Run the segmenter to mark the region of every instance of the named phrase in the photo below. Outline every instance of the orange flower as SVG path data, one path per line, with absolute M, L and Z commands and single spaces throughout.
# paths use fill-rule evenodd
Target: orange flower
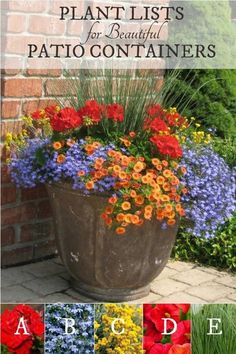
M 112 219 L 113 218 L 107 217 L 105 221 L 106 225 L 110 226 L 111 224 L 112 226 L 112 221 L 113 223 Z
M 138 224 L 140 220 L 138 216 L 137 215 L 133 215 L 132 214 L 131 219 L 132 224 L 138 225 L 136 224 Z
M 185 216 L 185 210 L 183 209 L 181 209 L 178 211 L 180 216 L 182 217 Z
M 164 161 L 163 159 L 162 164 L 164 167 L 168 167 L 169 164 L 168 163 L 165 159 Z
M 188 192 L 187 188 L 183 188 L 182 191 L 183 194 L 187 194 Z
M 182 165 L 181 170 L 182 174 L 186 174 L 187 173 L 187 169 L 183 166 Z
M 160 160 L 156 158 L 153 158 L 152 160 L 152 164 L 155 166 L 159 165 L 160 164 Z
M 174 207 L 170 204 L 168 204 L 165 206 L 165 210 L 168 212 L 172 212 L 173 208 Z
M 68 139 L 66 143 L 67 146 L 69 147 L 73 146 L 76 142 L 76 141 L 72 139 Z
M 163 170 L 162 169 L 162 165 L 161 164 L 157 164 L 159 165 L 156 165 L 156 169 L 159 171 Z
M 131 209 L 131 204 L 128 202 L 123 202 L 121 206 L 123 210 L 125 210 L 126 211 Z
M 124 217 L 124 221 L 128 224 L 132 223 L 131 222 L 132 214 L 126 214 Z
M 141 178 L 141 174 L 140 174 L 136 172 L 135 171 L 132 175 L 133 179 L 138 180 Z
M 144 217 L 146 220 L 151 220 L 152 214 L 152 213 L 145 212 Z
M 133 138 L 136 136 L 136 133 L 132 131 L 132 132 L 129 133 L 129 135 L 132 139 Z
M 90 190 L 94 188 L 94 182 L 92 181 L 88 181 L 85 185 L 86 189 Z
M 134 168 L 133 168 L 135 172 L 139 173 L 140 172 L 145 168 L 145 164 L 140 161 L 138 161 L 134 166 Z
M 108 200 L 110 204 L 115 204 L 117 202 L 118 198 L 115 196 L 112 197 L 108 199 L 110 200 Z
M 78 176 L 80 177 L 85 175 L 85 171 L 82 170 L 78 172 L 77 175 Z
M 119 165 L 115 165 L 113 168 L 114 172 L 118 174 L 121 170 L 121 167 Z
M 58 142 L 54 142 L 53 144 L 53 148 L 56 150 L 57 150 L 61 149 L 62 145 L 61 143 L 57 141 Z
M 144 177 L 143 175 L 141 179 L 144 184 L 148 184 L 150 182 L 150 178 L 146 175 Z
M 158 176 L 157 179 L 157 183 L 160 185 L 164 184 L 165 180 L 163 176 Z
M 87 144 L 87 146 L 86 144 L 84 148 L 88 155 L 89 155 L 93 154 L 94 150 L 94 146 L 90 144 Z
M 170 191 L 171 188 L 169 183 L 164 183 L 163 186 L 164 191 Z
M 65 156 L 63 154 L 59 154 L 61 155 L 58 155 L 57 159 L 57 163 L 60 163 L 58 164 L 64 163 L 65 160 Z
M 131 143 L 128 139 L 124 138 L 120 138 L 120 141 L 127 147 L 128 147 L 132 144 Z
M 153 209 L 152 205 L 147 205 L 145 208 L 145 213 L 152 213 Z
M 138 205 L 142 205 L 144 202 L 144 197 L 140 195 L 135 198 L 135 203 Z
M 172 225 L 171 226 L 176 224 L 176 221 L 173 219 L 169 219 L 167 222 L 168 225 Z
M 128 166 L 129 162 L 130 162 L 129 157 L 125 156 L 122 156 L 121 161 L 122 166 Z
M 116 233 L 120 235 L 125 233 L 125 231 L 126 231 L 124 227 L 120 227 L 116 228 Z
M 127 178 L 127 174 L 123 171 L 122 170 L 119 174 L 119 178 L 122 179 L 122 180 Z
M 125 215 L 123 213 L 119 213 L 118 215 L 117 213 L 116 220 L 119 222 L 125 221 L 124 220 Z
M 130 191 L 130 195 L 132 198 L 136 198 L 137 194 L 138 193 L 134 190 L 132 190 Z
M 170 197 L 166 195 L 162 195 L 161 198 L 162 201 L 165 202 L 169 202 L 170 201 Z
M 108 153 L 109 158 L 110 157 L 114 157 L 116 153 L 114 150 L 109 150 Z
M 172 176 L 172 172 L 169 170 L 167 169 L 163 171 L 163 175 L 167 178 L 171 177 Z
M 105 210 L 105 213 L 109 215 L 110 213 L 111 215 L 114 209 L 112 206 L 107 206 Z

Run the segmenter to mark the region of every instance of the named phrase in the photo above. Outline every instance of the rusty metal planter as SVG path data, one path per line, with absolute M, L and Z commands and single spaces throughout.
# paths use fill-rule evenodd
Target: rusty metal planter
M 107 197 L 100 195 L 84 195 L 81 191 L 73 190 L 69 184 L 54 184 L 47 186 L 53 211 L 56 233 L 56 238 L 59 254 L 66 268 L 70 274 L 72 286 L 80 293 L 101 301 L 123 301 L 134 300 L 148 295 L 150 288 L 150 282 L 161 273 L 167 262 L 174 244 L 177 231 L 177 227 L 169 227 L 165 230 L 161 229 L 161 224 L 155 220 L 146 223 L 141 227 L 130 226 L 125 235 L 116 235 L 113 231 L 106 227 L 100 216 L 102 209 L 107 203 Z

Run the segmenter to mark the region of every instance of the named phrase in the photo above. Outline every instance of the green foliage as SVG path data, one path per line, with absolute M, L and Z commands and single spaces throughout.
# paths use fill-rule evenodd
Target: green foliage
M 192 354 L 201 354 L 205 353 L 210 354 L 234 354 L 236 346 L 236 329 L 235 325 L 236 311 L 236 306 L 233 304 L 212 304 L 208 305 L 193 305 L 192 310 Z M 209 322 L 208 318 L 220 319 L 221 321 L 218 325 L 219 329 L 213 329 L 212 331 L 213 333 L 222 331 L 222 335 L 207 335 L 210 329 Z
M 187 116 L 193 116 L 199 120 L 206 128 L 216 128 L 218 136 L 225 138 L 236 139 L 236 70 L 181 70 L 175 81 L 173 87 L 179 94 L 174 96 L 174 100 L 171 104 L 177 107 L 180 112 L 181 113 Z
M 212 140 L 213 147 L 216 152 L 225 159 L 225 160 L 230 167 L 232 167 L 236 166 L 236 141 L 230 138 L 226 139 L 222 139 L 217 137 Z
M 196 262 L 210 266 L 218 267 L 222 269 L 224 268 L 230 270 L 235 271 L 236 267 L 236 215 L 234 215 L 226 224 L 219 229 L 215 237 L 211 239 L 199 238 L 185 232 L 183 227 L 181 227 L 177 237 L 176 243 L 171 256 L 177 260 L 193 262 Z

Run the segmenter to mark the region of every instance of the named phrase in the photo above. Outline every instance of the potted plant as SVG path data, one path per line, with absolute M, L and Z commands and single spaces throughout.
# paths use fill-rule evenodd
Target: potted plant
M 56 105 L 34 112 L 29 116 L 24 118 L 26 129 L 13 141 L 10 135 L 7 140 L 11 150 L 11 158 L 9 165 L 12 178 L 16 185 L 31 188 L 42 182 L 47 185 L 53 211 L 58 250 L 64 264 L 71 276 L 73 287 L 83 294 L 101 300 L 116 301 L 133 300 L 149 294 L 150 283 L 164 268 L 169 258 L 181 218 L 186 214 L 181 200 L 188 192 L 184 178 L 187 169 L 181 162 L 183 154 L 183 144 L 191 144 L 194 139 L 199 141 L 199 136 L 189 121 L 172 108 L 165 109 L 158 103 L 156 91 L 150 91 L 149 80 L 134 83 L 134 78 L 116 81 L 116 94 L 113 93 L 113 79 L 103 81 L 104 91 L 99 82 L 99 88 L 91 93 L 91 82 L 86 81 L 75 91 L 78 97 L 68 96 L 66 106 Z M 209 143 L 209 136 L 205 136 L 205 143 Z

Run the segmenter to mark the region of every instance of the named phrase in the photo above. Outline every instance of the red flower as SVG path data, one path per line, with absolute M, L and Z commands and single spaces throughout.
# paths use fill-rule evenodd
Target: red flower
M 163 318 L 167 318 L 172 319 L 179 323 L 180 319 L 180 312 L 179 308 L 175 305 L 169 304 L 160 304 L 155 306 L 152 310 L 150 315 L 151 317 L 152 322 L 154 323 L 157 330 L 162 333 L 164 330 L 164 322 Z M 174 327 L 173 321 L 169 320 L 166 325 L 168 331 L 172 330 Z
M 52 105 L 45 108 L 45 113 L 47 117 L 51 119 L 52 117 L 53 119 L 54 114 L 58 113 L 60 111 L 60 107 L 56 105 Z
M 173 158 L 178 158 L 182 157 L 183 153 L 178 141 L 174 136 L 165 135 L 163 136 L 156 135 L 152 137 L 151 136 L 150 141 L 154 144 L 155 144 L 161 154 L 166 155 L 168 155 Z
M 165 118 L 167 121 L 169 125 L 169 126 L 174 127 L 180 127 L 184 125 L 186 125 L 187 127 L 188 123 L 187 120 L 178 113 L 177 112 L 175 113 L 167 113 L 165 114 Z
M 171 335 L 171 339 L 174 345 L 175 344 L 183 344 L 188 343 L 190 342 L 191 328 L 191 324 L 190 320 L 186 320 L 179 322 L 177 325 L 177 331 Z
M 101 119 L 102 107 L 96 100 L 88 100 L 87 102 L 86 100 L 85 106 L 78 110 L 78 114 L 82 117 L 83 121 L 83 124 L 88 125 L 97 124 L 99 123 Z
M 157 343 L 159 344 L 155 344 L 151 349 L 149 353 L 150 354 L 168 354 L 170 349 L 172 345 L 168 343 L 167 344 Z
M 36 111 L 32 113 L 31 114 L 32 119 L 36 120 L 40 120 L 40 119 L 44 118 L 45 114 L 45 111 L 43 110 L 40 110 Z
M 124 109 L 122 105 L 114 103 L 115 104 L 110 104 L 106 106 L 106 113 L 107 118 L 112 119 L 117 122 L 122 122 L 124 119 Z
M 191 345 L 188 343 L 187 343 L 183 345 L 173 345 L 170 349 L 168 353 L 169 354 L 191 354 Z
M 67 107 L 57 113 L 53 116 L 50 122 L 53 129 L 54 130 L 60 132 L 64 132 L 65 130 L 80 127 L 82 123 L 82 120 L 80 116 L 73 108 Z
M 5 310 L 1 317 L 1 343 L 7 347 L 8 351 L 13 352 L 17 354 L 25 354 L 29 353 L 34 343 L 35 337 L 36 336 L 43 340 L 44 326 L 40 314 L 29 306 L 25 305 L 16 305 L 13 310 Z M 24 323 L 28 334 L 24 334 L 24 329 L 22 328 L 19 329 L 19 335 L 14 335 L 19 325 L 20 318 L 24 317 Z
M 163 120 L 159 118 L 155 118 L 150 124 L 149 128 L 153 131 L 156 132 L 161 132 L 159 131 L 168 132 L 169 130 L 169 129 L 167 125 Z
M 190 304 L 176 304 L 176 306 L 180 308 L 184 314 L 187 314 L 190 308 Z
M 148 115 L 152 117 L 159 117 L 163 115 L 164 113 L 163 109 L 162 109 L 161 105 L 157 104 L 156 104 L 149 106 L 147 110 Z

